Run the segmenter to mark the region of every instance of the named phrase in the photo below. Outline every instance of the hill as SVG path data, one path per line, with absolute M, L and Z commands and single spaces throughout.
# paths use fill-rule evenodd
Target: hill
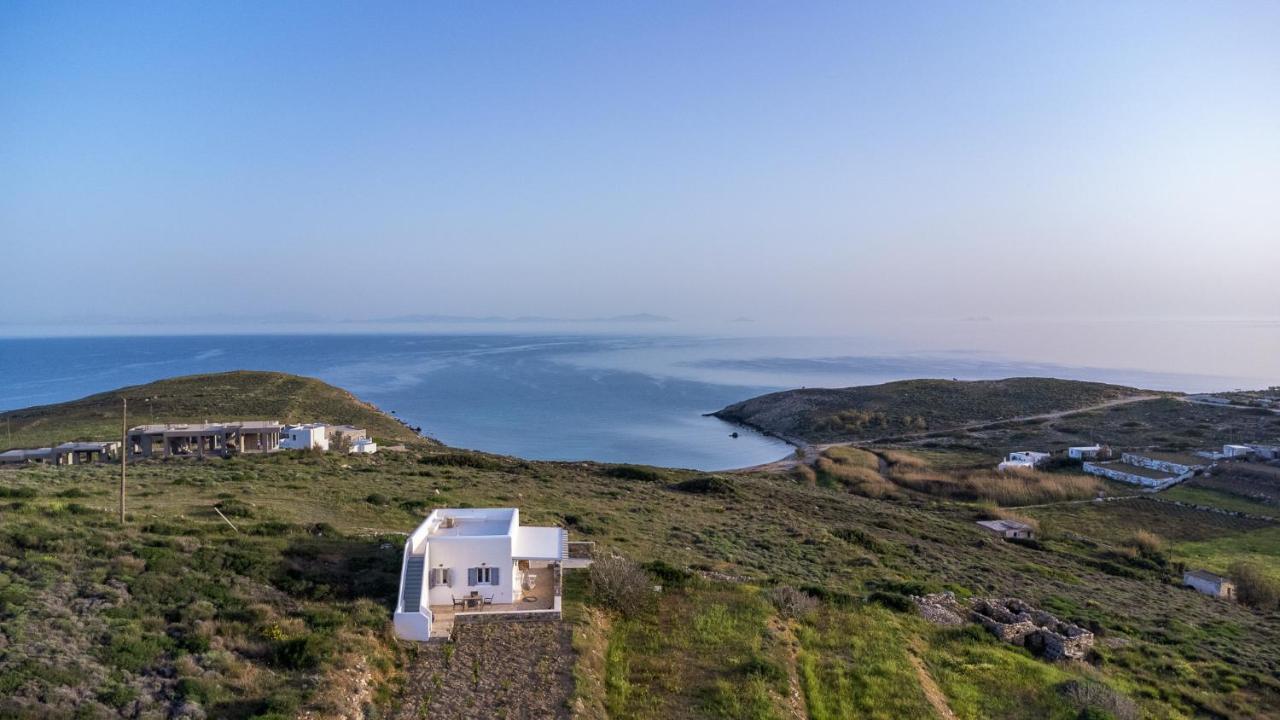
M 1124 386 L 1046 378 L 1013 378 L 991 381 L 913 380 L 838 389 L 797 389 L 768 394 L 731 405 L 713 414 L 720 419 L 745 425 L 794 442 L 833 442 L 875 439 L 937 431 L 974 424 L 991 423 L 1014 418 L 1070 411 L 1142 395 L 1141 390 Z
M 36 447 L 74 440 L 96 440 L 119 439 L 121 428 L 121 397 L 129 398 L 129 425 L 256 419 L 276 420 L 287 423 L 317 421 L 365 427 L 375 439 L 398 442 L 429 442 L 406 425 L 346 391 L 311 378 L 275 372 L 235 371 L 222 373 L 176 377 L 102 393 L 69 402 L 27 408 L 0 413 L 0 420 L 6 423 L 12 439 L 4 443 L 10 447 Z
M 1016 510 L 1041 525 L 1040 540 L 1020 545 L 991 539 L 973 521 L 1009 511 L 972 502 L 998 491 L 966 466 L 970 454 L 942 449 L 837 449 L 813 475 L 751 472 L 716 475 L 660 468 L 528 461 L 421 445 L 407 452 L 358 457 L 293 453 L 138 463 L 130 468 L 131 514 L 123 525 L 114 516 L 117 466 L 27 466 L 0 474 L 0 717 L 371 718 L 375 717 L 742 718 L 956 717 L 1009 719 L 1275 717 L 1280 709 L 1280 616 L 1177 588 L 1184 557 L 1220 569 L 1247 555 L 1276 571 L 1275 524 L 1143 497 Z M 553 525 L 643 565 L 647 601 L 621 611 L 596 594 L 582 571 L 567 572 L 564 625 L 510 631 L 490 625 L 440 646 L 402 645 L 390 633 L 404 537 L 433 507 L 518 506 L 527 524 Z M 944 590 L 970 596 L 1015 596 L 1093 631 L 1099 641 L 1086 662 L 1049 663 L 976 627 L 930 625 L 915 611 L 909 596 Z M 1069 474 L 1054 472 L 1027 483 L 1040 500 L 1077 497 Z M 285 400 L 263 396 L 259 409 Z

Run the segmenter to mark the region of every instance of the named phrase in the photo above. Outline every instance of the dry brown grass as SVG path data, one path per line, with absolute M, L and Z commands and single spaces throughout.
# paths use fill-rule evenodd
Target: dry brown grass
M 945 472 L 926 470 L 904 470 L 896 463 L 890 470 L 890 478 L 900 485 L 923 493 L 960 500 L 979 501 L 985 500 L 1004 506 L 1030 505 L 1071 500 L 1087 499 L 1096 495 L 1101 486 L 1098 480 L 1090 476 L 1039 473 L 1035 472 L 1002 474 L 989 471 Z
M 834 447 L 826 450 L 816 463 L 816 470 L 821 478 L 842 485 L 851 492 L 868 497 L 880 498 L 897 494 L 897 487 L 883 477 L 879 470 L 880 460 L 874 453 L 851 447 Z
M 897 469 L 905 470 L 916 469 L 924 469 L 929 466 L 928 462 L 921 458 L 913 454 L 904 451 L 896 450 L 883 450 L 880 454 L 890 465 Z
M 1157 555 L 1163 552 L 1166 546 L 1165 541 L 1159 535 L 1144 529 L 1138 529 L 1124 544 L 1133 549 L 1142 555 L 1149 556 Z
M 845 466 L 859 467 L 875 471 L 879 470 L 879 459 L 874 453 L 858 448 L 846 446 L 836 446 L 827 449 L 823 452 L 823 456 L 838 464 Z
M 898 493 L 896 486 L 884 478 L 878 471 L 859 466 L 844 465 L 821 457 L 815 464 L 819 475 L 838 483 L 854 493 L 868 497 L 879 498 Z

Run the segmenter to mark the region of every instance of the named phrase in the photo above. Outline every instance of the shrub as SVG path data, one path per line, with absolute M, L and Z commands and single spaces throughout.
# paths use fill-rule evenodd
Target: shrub
M 664 480 L 664 475 L 656 469 L 648 467 L 633 465 L 616 465 L 608 468 L 603 472 L 606 476 L 619 479 L 653 482 Z
M 588 580 L 593 598 L 599 603 L 616 611 L 625 616 L 633 616 L 646 608 L 652 598 L 651 580 L 646 572 L 632 560 L 618 556 L 605 556 L 595 560 L 590 567 Z
M 644 564 L 644 568 L 666 588 L 683 588 L 696 576 L 687 569 L 676 567 L 662 560 L 656 560 Z
M 792 586 L 781 586 L 773 589 L 769 592 L 769 599 L 781 615 L 786 618 L 797 618 L 802 617 L 816 609 L 818 602 L 816 598 Z
M 365 499 L 366 502 L 372 505 L 379 506 L 386 506 L 390 501 L 386 496 L 379 493 L 370 493 Z
M 1280 583 L 1267 575 L 1263 565 L 1253 561 L 1239 561 L 1230 565 L 1229 574 L 1236 585 L 1238 598 L 1242 603 L 1263 611 L 1273 611 L 1280 605 Z
M 914 608 L 914 602 L 907 596 L 899 593 L 882 591 L 877 590 L 872 592 L 867 598 L 869 602 L 875 603 L 898 612 L 911 612 Z
M 1068 703 L 1080 711 L 1079 717 L 1095 719 L 1112 718 L 1116 720 L 1136 720 L 1139 716 L 1138 708 L 1135 702 L 1126 696 L 1100 682 L 1088 680 L 1069 680 L 1057 686 L 1058 691 Z
M 432 465 L 462 467 L 481 470 L 501 470 L 506 468 L 506 464 L 498 459 L 476 453 L 456 452 L 447 452 L 421 456 L 418 462 L 425 465 Z
M 27 487 L 0 487 L 0 498 L 22 498 L 27 499 L 37 497 L 39 493 L 33 488 Z
M 222 514 L 228 517 L 248 518 L 253 517 L 254 513 L 252 506 L 242 501 L 234 499 L 226 499 L 218 502 L 215 506 Z
M 1139 529 L 1125 542 L 1126 546 L 1132 548 L 1143 556 L 1152 558 L 1162 556 L 1165 546 L 1164 540 L 1158 535 L 1147 530 Z
M 732 495 L 736 493 L 736 488 L 731 480 L 717 475 L 708 475 L 695 477 L 675 484 L 670 487 L 675 490 L 696 494 L 725 495 Z

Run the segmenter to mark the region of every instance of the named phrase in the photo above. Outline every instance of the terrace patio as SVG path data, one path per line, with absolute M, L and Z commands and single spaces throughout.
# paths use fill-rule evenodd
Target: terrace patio
M 474 622 L 519 620 L 521 615 L 535 617 L 554 614 L 558 617 L 560 610 L 561 580 L 559 563 L 530 561 L 528 570 L 516 570 L 522 577 L 516 602 L 510 603 L 482 604 L 472 607 L 457 605 L 430 605 L 432 619 L 430 633 L 432 639 L 451 637 L 455 622 Z M 466 596 L 456 596 L 456 600 L 463 601 Z

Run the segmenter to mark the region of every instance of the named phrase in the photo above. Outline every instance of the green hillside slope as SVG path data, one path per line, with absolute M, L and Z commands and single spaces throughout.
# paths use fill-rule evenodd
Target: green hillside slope
M 12 439 L 0 438 L 0 442 L 11 447 L 36 447 L 74 440 L 99 440 L 118 439 L 121 429 L 121 397 L 129 398 L 129 424 L 197 422 L 261 419 L 285 422 L 325 422 L 365 427 L 374 438 L 399 442 L 428 442 L 407 426 L 346 391 L 311 378 L 275 372 L 237 371 L 223 373 L 183 376 L 115 390 L 64 403 L 32 407 L 0 413 L 0 424 L 6 423 Z
M 914 380 L 839 389 L 799 389 L 768 394 L 728 406 L 713 415 L 725 420 L 740 423 L 787 439 L 814 442 L 828 442 L 867 439 L 947 429 L 963 425 L 1072 410 L 1143 394 L 1135 388 L 1098 383 L 1042 378 L 1013 378 L 991 381 Z

